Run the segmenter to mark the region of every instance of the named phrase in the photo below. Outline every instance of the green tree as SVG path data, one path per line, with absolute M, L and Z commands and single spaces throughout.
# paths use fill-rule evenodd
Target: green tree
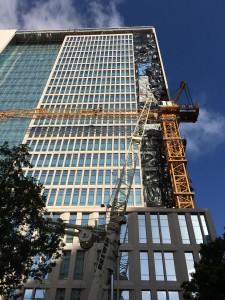
M 55 225 L 51 219 L 44 216 L 46 210 L 45 206 L 46 202 L 46 198 L 43 194 L 43 186 L 32 177 L 24 177 L 23 167 L 31 167 L 29 160 L 29 154 L 26 145 L 14 146 L 11 150 L 6 142 L 0 148 L 0 296 L 8 296 L 12 294 L 14 289 L 21 288 L 29 277 L 40 280 L 49 272 L 55 264 L 54 260 L 58 259 L 61 255 L 63 246 L 64 224 L 60 221 Z
M 213 241 L 205 244 L 201 244 L 200 254 L 201 258 L 199 262 L 195 264 L 195 272 L 191 274 L 192 277 L 190 281 L 183 282 L 181 286 L 184 290 L 184 300 L 210 300 L 214 299 L 219 300 L 225 300 L 225 232 L 222 237 L 218 237 Z

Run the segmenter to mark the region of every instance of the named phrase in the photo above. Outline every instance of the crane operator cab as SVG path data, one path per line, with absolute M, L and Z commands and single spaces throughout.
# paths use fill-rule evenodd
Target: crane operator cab
M 199 113 L 199 108 L 198 104 L 183 104 L 179 105 L 175 103 L 173 102 L 175 101 L 162 101 L 160 105 L 159 104 L 159 108 L 162 114 L 175 114 L 177 117 L 178 122 L 193 123 L 194 123 L 197 121 Z

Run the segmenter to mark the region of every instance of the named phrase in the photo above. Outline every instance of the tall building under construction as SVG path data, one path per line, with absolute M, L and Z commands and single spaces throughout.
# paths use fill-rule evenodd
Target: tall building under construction
M 28 31 L 0 30 L 0 93 L 1 113 L 0 136 L 1 144 L 7 140 L 11 144 L 28 143 L 31 155 L 32 169 L 26 170 L 26 175 L 34 177 L 44 184 L 49 217 L 62 219 L 73 226 L 70 230 L 79 233 L 81 237 L 66 234 L 64 255 L 41 285 L 30 277 L 23 291 L 23 300 L 45 299 L 50 300 L 102 300 L 94 292 L 102 288 L 103 300 L 183 300 L 180 284 L 189 278 L 189 273 L 193 271 L 194 262 L 199 260 L 199 244 L 213 239 L 216 235 L 209 209 L 197 209 L 187 173 L 185 154 L 185 144 L 179 132 L 179 122 L 197 122 L 198 107 L 191 104 L 179 105 L 177 101 L 171 101 L 156 35 L 154 27 L 130 27 L 126 28 L 107 28 L 52 31 Z M 115 253 L 107 252 L 110 245 L 120 250 Z M 100 276 L 96 281 L 96 271 Z

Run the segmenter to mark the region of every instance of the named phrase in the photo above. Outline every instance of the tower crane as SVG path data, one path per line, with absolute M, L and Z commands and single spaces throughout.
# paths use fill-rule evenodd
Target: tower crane
M 170 174 L 173 192 L 174 207 L 179 208 L 194 208 L 194 195 L 191 190 L 187 174 L 185 152 L 179 129 L 178 122 L 196 122 L 198 117 L 199 111 L 198 105 L 191 102 L 187 104 L 178 106 L 177 102 L 182 92 L 187 86 L 186 82 L 182 82 L 178 93 L 173 101 L 163 101 L 159 104 L 151 92 L 146 95 L 146 100 L 141 110 L 102 110 L 101 108 L 93 109 L 71 109 L 43 108 L 20 110 L 13 110 L 0 112 L 0 121 L 4 122 L 11 118 L 43 119 L 50 118 L 58 119 L 59 118 L 84 118 L 88 117 L 95 118 L 108 118 L 106 119 L 118 118 L 133 117 L 138 119 L 132 135 L 131 140 L 121 174 L 116 187 L 116 193 L 109 206 L 109 221 L 105 231 L 96 227 L 66 224 L 66 231 L 65 233 L 78 236 L 82 249 L 88 249 L 97 241 L 104 238 L 103 247 L 96 268 L 88 300 L 99 300 L 103 298 L 110 276 L 113 272 L 114 268 L 114 261 L 117 256 L 119 248 L 119 236 L 121 225 L 126 223 L 125 214 L 137 162 L 139 157 L 142 140 L 145 133 L 146 124 L 153 123 L 161 123 L 167 161 L 167 167 Z

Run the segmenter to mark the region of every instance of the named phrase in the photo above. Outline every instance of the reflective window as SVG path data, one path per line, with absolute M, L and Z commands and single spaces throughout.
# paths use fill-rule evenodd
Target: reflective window
M 84 251 L 80 251 L 78 250 L 76 254 L 75 268 L 74 271 L 74 279 L 79 280 L 81 280 L 83 277 L 84 258 L 85 253 Z
M 70 213 L 69 224 L 74 224 L 72 225 L 76 224 L 76 220 L 77 214 L 75 213 Z M 70 235 L 66 235 L 66 243 L 72 243 L 73 241 L 74 236 Z M 68 230 L 73 231 L 72 227 L 71 229 Z
M 106 170 L 105 180 L 105 184 L 111 184 L 111 170 Z
M 33 291 L 32 289 L 25 289 L 25 291 L 24 295 L 23 300 L 31 300 L 32 299 L 32 295 Z
M 53 183 L 53 185 L 58 185 L 60 180 L 61 172 L 62 171 L 56 171 Z
M 59 279 L 67 279 L 68 277 L 69 268 L 71 253 L 71 251 L 64 251 L 62 259 L 60 271 L 59 275 Z
M 166 291 L 157 291 L 157 300 L 167 300 Z
M 85 206 L 86 205 L 87 193 L 87 189 L 82 189 L 81 192 L 80 200 L 80 204 L 81 206 Z
M 194 264 L 193 253 L 189 252 L 185 252 L 187 253 L 183 253 L 185 254 L 185 258 L 187 269 L 188 274 L 189 278 L 190 281 L 191 278 L 190 273 L 194 272 L 195 271 Z
M 91 173 L 90 183 L 91 185 L 95 185 L 96 183 L 96 170 L 92 170 Z
M 74 183 L 74 181 L 75 171 L 71 170 L 73 171 L 70 171 L 68 181 L 68 185 L 73 185 Z
M 63 205 L 65 206 L 69 206 L 70 205 L 70 201 L 72 192 L 72 189 L 67 189 L 66 192 Z
M 65 289 L 57 289 L 56 292 L 55 300 L 64 300 L 65 298 Z
M 94 154 L 93 157 L 92 166 L 98 166 L 98 154 Z
M 74 154 L 72 160 L 71 167 L 76 167 L 77 165 L 78 154 Z
M 103 176 L 104 172 L 101 170 L 99 170 L 98 173 L 98 184 L 101 185 L 103 184 Z
M 80 289 L 72 289 L 71 292 L 71 296 L 70 300 L 80 300 L 80 296 L 81 294 Z
M 56 193 L 56 189 L 52 189 L 50 195 L 50 196 L 48 200 L 48 206 L 53 206 L 55 199 Z
M 54 205 L 58 206 L 62 205 L 62 201 L 64 194 L 65 190 L 63 189 L 59 189 L 56 201 L 56 204 Z
M 200 218 L 203 230 L 204 235 L 206 238 L 207 240 L 209 237 L 209 232 L 208 231 L 206 222 L 205 217 L 204 215 L 200 215 Z
M 139 243 L 147 243 L 146 230 L 146 224 L 145 215 L 143 214 L 144 215 L 139 214 L 138 217 L 138 225 L 139 239 Z
M 100 206 L 102 202 L 102 189 L 97 189 L 96 200 L 96 205 Z
M 176 281 L 176 275 L 174 261 L 173 253 L 165 252 L 164 255 L 165 264 L 166 278 L 169 281 Z
M 79 161 L 78 162 L 78 166 L 81 167 L 84 165 L 84 159 L 85 155 L 84 154 L 80 154 Z
M 174 262 L 173 253 L 169 252 L 163 252 L 165 253 L 159 252 L 154 252 L 154 258 L 155 268 L 156 280 L 162 281 L 166 280 L 171 281 L 176 281 L 176 275 Z
M 141 190 L 139 189 L 135 189 L 136 197 L 136 204 L 137 206 L 141 206 L 142 205 L 141 196 Z
M 156 276 L 156 280 L 163 281 L 164 281 L 164 271 L 163 266 L 162 253 L 158 252 L 155 252 L 154 255 L 155 271 Z
M 95 190 L 93 189 L 89 189 L 88 204 L 89 205 L 94 205 L 94 196 Z
M 149 280 L 150 276 L 149 275 L 149 267 L 148 256 L 148 252 L 140 252 L 140 266 L 141 280 Z
M 166 215 L 152 215 L 151 213 L 150 217 L 151 221 L 152 235 L 153 243 L 158 243 L 162 242 L 163 243 L 171 243 L 169 227 L 168 216 Z
M 123 290 L 120 290 L 119 293 L 119 300 L 129 300 L 130 299 L 129 295 L 129 291 L 125 290 L 127 291 Z
M 179 292 L 177 291 L 167 291 L 169 292 L 163 291 L 157 291 L 157 300 L 179 300 Z
M 188 231 L 185 215 L 178 215 L 178 218 L 181 234 L 183 244 L 190 244 L 189 234 Z
M 151 295 L 150 291 L 141 291 L 141 296 L 142 296 L 141 300 L 151 300 Z
M 168 297 L 169 295 L 168 300 L 179 300 L 179 292 L 177 291 L 168 291 Z
M 106 223 L 106 213 L 99 213 L 98 225 L 101 225 L 99 226 L 103 225 L 103 227 Z
M 119 254 L 119 279 L 122 280 L 129 280 L 129 256 L 127 251 L 121 251 Z
M 45 298 L 45 289 L 36 289 L 35 292 L 34 300 L 42 300 L 43 299 L 44 300 Z
M 90 171 L 89 170 L 85 170 L 84 172 L 83 181 L 83 185 L 88 185 L 89 173 Z
M 120 242 L 121 244 L 128 243 L 128 215 L 125 215 L 126 219 L 127 224 L 126 222 L 126 224 L 122 224 L 121 226 L 120 233 Z
M 80 190 L 78 189 L 74 189 L 74 191 L 72 197 L 72 205 L 74 206 L 78 205 L 78 201 L 79 195 Z
M 81 181 L 82 171 L 78 170 L 77 172 L 75 184 L 78 185 L 80 185 Z
M 201 230 L 199 220 L 197 215 L 191 215 L 191 219 L 194 231 L 196 242 L 198 244 L 203 243 L 203 239 Z
M 87 213 L 82 213 L 81 225 L 88 225 L 89 218 L 89 214 Z

